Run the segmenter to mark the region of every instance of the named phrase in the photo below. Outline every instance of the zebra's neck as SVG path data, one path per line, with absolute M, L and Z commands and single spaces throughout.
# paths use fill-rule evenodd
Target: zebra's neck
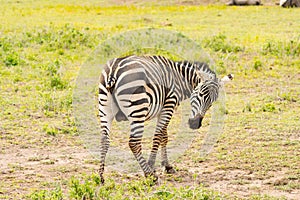
M 181 97 L 180 101 L 190 98 L 191 94 L 197 85 L 201 82 L 201 78 L 197 75 L 197 73 L 201 73 L 205 76 L 216 77 L 216 74 L 210 69 L 206 63 L 195 62 L 183 61 L 177 61 L 179 62 L 175 62 L 175 69 L 178 74 L 180 74 L 181 78 L 176 80 L 179 81 L 175 84 L 178 84 L 180 88 Z

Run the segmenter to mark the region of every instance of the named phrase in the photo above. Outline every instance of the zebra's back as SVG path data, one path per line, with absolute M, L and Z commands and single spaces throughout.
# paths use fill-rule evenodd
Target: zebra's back
M 173 81 L 174 79 L 174 75 L 172 70 L 169 66 L 175 63 L 161 56 L 129 56 L 126 57 L 114 59 L 108 62 L 104 69 L 100 82 L 103 86 L 99 88 L 106 88 L 108 93 L 111 93 L 112 97 L 111 101 L 115 108 L 116 121 L 124 120 L 129 117 L 133 117 L 140 118 L 141 116 L 145 116 L 146 120 L 153 118 L 159 113 L 166 100 L 172 93 L 175 86 Z

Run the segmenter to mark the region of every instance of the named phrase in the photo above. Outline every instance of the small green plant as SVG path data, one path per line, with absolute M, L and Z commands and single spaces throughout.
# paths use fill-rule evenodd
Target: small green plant
M 175 194 L 171 192 L 166 190 L 159 190 L 161 191 L 154 192 L 154 197 L 158 197 L 156 198 L 161 199 L 167 200 L 168 199 L 173 199 L 175 195 L 173 195 Z
M 47 75 L 52 76 L 57 75 L 60 68 L 60 62 L 57 60 L 53 61 L 55 62 L 51 62 L 43 64 L 39 67 L 41 67 L 41 69 L 45 70 Z
M 263 104 L 262 111 L 265 112 L 272 112 L 276 111 L 276 108 L 274 104 L 272 103 L 268 103 L 264 105 Z
M 284 93 L 280 94 L 279 98 L 286 101 L 292 102 L 296 102 L 297 100 L 294 98 L 292 93 L 290 92 L 286 93 Z
M 52 95 L 50 94 L 52 93 L 44 93 L 46 94 L 41 94 L 42 97 L 44 101 L 44 104 L 42 108 L 43 108 L 44 113 L 47 112 L 51 111 L 55 111 L 56 107 L 55 101 Z
M 218 62 L 217 65 L 216 73 L 219 74 L 226 74 L 226 67 L 224 61 L 222 61 L 222 60 Z
M 60 107 L 61 109 L 65 109 L 67 110 L 71 108 L 73 100 L 73 97 L 71 91 L 67 91 L 66 94 L 60 102 Z
M 80 181 L 80 180 L 74 177 L 72 177 L 69 185 L 70 187 L 70 197 L 76 199 L 96 199 L 97 197 L 97 191 L 99 186 L 101 182 L 99 176 L 95 175 L 91 175 L 90 177 L 85 178 L 85 180 L 84 181 Z
M 63 193 L 61 188 L 59 184 L 55 189 L 51 190 L 44 190 L 36 191 L 30 194 L 29 197 L 32 200 L 62 200 L 63 198 Z
M 255 59 L 254 61 L 253 68 L 258 71 L 262 69 L 263 65 L 262 61 L 258 59 Z
M 298 36 L 298 38 L 293 39 L 289 41 L 285 44 L 284 49 L 286 54 L 292 56 L 300 56 L 300 36 Z
M 4 50 L 2 51 L 7 52 L 11 50 L 12 48 L 12 42 L 10 38 L 8 37 L 3 37 L 1 38 L 0 39 L 0 50 Z
M 243 112 L 252 112 L 252 107 L 250 103 L 247 103 L 243 110 Z
M 50 81 L 50 84 L 51 88 L 57 89 L 60 90 L 64 89 L 68 86 L 67 85 L 66 81 L 62 80 L 60 76 L 56 75 L 52 77 Z
M 29 196 L 30 199 L 35 200 L 41 200 L 46 199 L 47 193 L 49 191 L 45 190 L 39 190 L 41 191 L 37 191 L 33 193 L 30 195 Z
M 15 66 L 19 65 L 21 61 L 20 58 L 19 54 L 16 52 L 12 52 L 8 53 L 4 59 L 4 62 L 7 67 L 14 66 Z
M 43 128 L 43 131 L 45 131 L 47 135 L 54 136 L 56 136 L 58 133 L 58 129 L 54 127 L 50 127 L 46 124 Z
M 267 55 L 269 54 L 275 56 L 279 56 L 281 51 L 280 45 L 277 43 L 272 41 L 268 41 L 263 45 L 262 49 L 262 53 L 263 55 Z

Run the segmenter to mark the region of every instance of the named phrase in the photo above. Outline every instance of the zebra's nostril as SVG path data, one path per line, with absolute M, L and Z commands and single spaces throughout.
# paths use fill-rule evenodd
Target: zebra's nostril
M 192 129 L 199 129 L 201 127 L 202 123 L 203 117 L 202 117 L 199 115 L 196 116 L 196 117 L 189 119 L 189 127 Z

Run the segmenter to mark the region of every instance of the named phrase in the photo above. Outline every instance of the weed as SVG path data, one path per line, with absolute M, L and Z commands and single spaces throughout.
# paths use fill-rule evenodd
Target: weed
M 204 46 L 205 47 L 209 48 L 216 52 L 229 53 L 236 53 L 244 50 L 243 49 L 243 48 L 237 45 L 235 45 L 231 42 L 227 40 L 227 38 L 224 34 L 220 33 L 219 34 L 212 37 L 211 39 L 207 38 L 203 40 Z
M 297 102 L 296 98 L 294 97 L 293 93 L 289 92 L 285 92 L 287 93 L 283 93 L 279 95 L 280 100 L 283 100 L 291 102 Z
M 67 85 L 66 81 L 62 80 L 60 76 L 56 75 L 54 76 L 50 79 L 50 84 L 51 88 L 61 90 L 65 89 L 67 86 Z
M 100 179 L 97 175 L 93 175 L 91 176 L 86 178 L 83 182 L 84 183 L 80 183 L 80 180 L 75 178 L 76 177 L 72 177 L 69 185 L 70 187 L 70 197 L 76 199 L 95 199 L 97 196 L 97 188 L 99 187 L 100 183 Z
M 61 188 L 60 185 L 57 185 L 55 189 L 51 190 L 44 190 L 36 191 L 30 194 L 29 197 L 32 200 L 62 200 L 63 198 L 63 193 Z
M 284 45 L 284 49 L 286 54 L 292 56 L 298 56 L 299 58 L 300 54 L 300 34 L 298 37 L 289 41 Z
M 287 56 L 291 56 L 295 57 L 300 55 L 300 36 L 296 37 L 294 37 L 294 38 L 287 41 L 267 41 L 263 46 L 262 51 L 263 55 L 270 55 L 278 57 Z
M 51 62 L 43 64 L 39 67 L 41 67 L 41 69 L 45 70 L 47 75 L 52 76 L 60 74 L 58 72 L 60 68 L 60 62 L 57 60 L 53 61 L 55 62 Z
M 195 187 L 181 187 L 177 192 L 175 196 L 176 199 L 197 199 L 202 200 L 215 199 L 217 200 L 222 199 L 222 196 L 218 193 L 204 189 L 202 185 Z
M 54 127 L 50 127 L 46 124 L 45 126 L 44 124 L 43 131 L 45 131 L 47 135 L 54 136 L 56 136 L 58 133 L 58 129 Z
M 274 104 L 272 103 L 267 103 L 263 105 L 262 110 L 264 112 L 272 112 L 276 111 L 276 108 Z
M 224 61 L 220 60 L 222 61 L 220 61 L 216 64 L 217 66 L 216 73 L 219 74 L 226 74 L 227 73 L 226 68 Z
M 278 198 L 267 195 L 253 195 L 248 199 L 253 200 L 278 200 L 287 199 L 283 197 Z
M 263 65 L 262 61 L 258 59 L 255 59 L 254 61 L 253 68 L 258 71 L 260 71 L 262 69 Z
M 99 185 L 101 184 L 100 179 L 98 175 L 92 174 L 93 175 L 85 176 L 80 178 L 72 177 L 68 185 L 67 194 L 70 199 L 116 199 L 118 198 L 127 199 L 127 197 L 134 198 L 136 197 L 149 199 L 204 199 L 202 200 L 211 199 L 222 199 L 222 196 L 218 193 L 206 189 L 201 185 L 190 187 L 181 187 L 177 189 L 171 186 L 163 184 L 159 186 L 149 185 L 149 180 L 152 184 L 152 181 L 147 179 L 144 181 L 126 181 L 126 184 L 118 184 L 109 178 L 104 185 Z M 57 187 L 53 190 L 44 190 L 36 191 L 30 195 L 31 199 L 49 199 L 51 196 L 54 199 L 62 199 L 63 197 L 60 187 Z M 58 195 L 54 196 L 55 192 Z
M 277 43 L 272 41 L 268 41 L 263 45 L 262 50 L 263 55 L 265 55 L 269 54 L 275 56 L 279 56 L 281 52 L 281 49 L 280 44 Z
M 27 32 L 23 33 L 24 37 L 25 38 L 24 43 L 35 43 L 42 46 L 47 51 L 59 51 L 61 55 L 63 53 L 62 49 L 75 49 L 81 46 L 92 47 L 92 38 L 90 38 L 90 35 L 86 34 L 87 29 L 78 30 L 70 24 L 66 24 L 60 29 L 58 29 L 51 25 L 35 32 L 31 33 Z
M 12 48 L 12 42 L 11 42 L 12 40 L 10 38 L 6 37 L 1 37 L 0 40 L 0 49 L 5 52 L 7 52 L 11 50 Z
M 172 193 L 169 191 L 164 190 L 164 191 L 162 190 L 160 191 L 154 192 L 154 197 L 157 197 L 159 199 L 167 199 L 165 200 L 169 199 L 173 199 L 175 195 L 176 194 Z
M 250 103 L 247 103 L 243 110 L 243 112 L 251 112 L 252 111 L 252 107 Z
M 21 60 L 19 54 L 17 52 L 11 51 L 13 52 L 9 52 L 5 57 L 3 61 L 7 67 L 16 66 L 20 64 Z
M 51 93 L 44 93 L 46 94 L 41 94 L 42 98 L 43 96 L 44 102 L 43 109 L 44 113 L 46 113 L 50 111 L 55 111 L 56 105 L 52 94 L 51 96 Z

